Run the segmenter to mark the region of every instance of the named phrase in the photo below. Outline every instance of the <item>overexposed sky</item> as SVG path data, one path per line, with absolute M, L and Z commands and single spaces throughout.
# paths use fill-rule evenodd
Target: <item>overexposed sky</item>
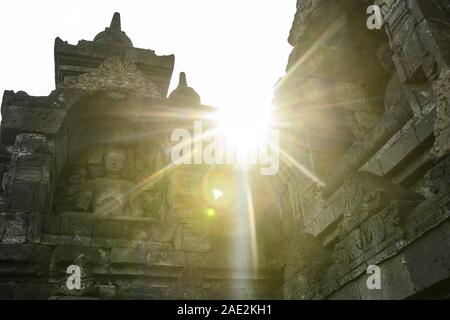
M 16 0 L 1 2 L 0 34 L 1 38 L 0 81 L 0 90 L 25 91 L 31 95 L 47 95 L 55 88 L 53 55 L 54 39 L 59 36 L 63 40 L 75 45 L 80 39 L 92 40 L 94 36 L 108 26 L 115 11 L 121 12 L 122 28 L 132 40 L 135 47 L 150 49 L 161 55 L 175 54 L 175 69 L 171 87 L 176 86 L 179 71 L 186 71 L 189 84 L 201 95 L 203 103 L 223 107 L 237 102 L 261 104 L 270 102 L 274 84 L 283 75 L 291 48 L 286 40 L 294 17 L 296 0 L 129 0 L 125 1 L 109 0 L 44 0 L 40 1 L 26 0 Z

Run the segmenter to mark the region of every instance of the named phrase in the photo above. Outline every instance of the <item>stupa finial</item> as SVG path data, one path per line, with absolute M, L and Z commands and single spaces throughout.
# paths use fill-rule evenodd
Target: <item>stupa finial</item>
M 115 12 L 111 21 L 110 28 L 112 30 L 117 31 L 121 31 L 121 20 L 120 13 L 116 12 Z
M 181 72 L 179 76 L 179 82 L 178 87 L 181 88 L 186 88 L 187 86 L 187 80 L 185 72 Z

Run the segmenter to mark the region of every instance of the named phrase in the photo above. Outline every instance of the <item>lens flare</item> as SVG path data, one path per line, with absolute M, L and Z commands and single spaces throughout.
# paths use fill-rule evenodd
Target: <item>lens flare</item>
M 218 200 L 223 197 L 224 194 L 222 190 L 218 189 L 213 189 L 212 192 L 213 198 L 216 200 Z
M 207 216 L 210 217 L 214 217 L 216 213 L 214 209 L 212 208 L 208 208 L 206 212 Z

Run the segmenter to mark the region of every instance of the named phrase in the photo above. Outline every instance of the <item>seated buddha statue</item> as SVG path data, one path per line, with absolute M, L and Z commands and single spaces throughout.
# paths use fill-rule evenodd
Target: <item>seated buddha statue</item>
M 96 215 L 103 216 L 143 216 L 143 209 L 138 189 L 132 182 L 123 179 L 121 175 L 126 161 L 126 154 L 122 149 L 115 147 L 106 147 L 103 161 L 105 176 L 93 179 L 88 181 L 82 186 L 76 202 L 76 211 L 92 212 Z

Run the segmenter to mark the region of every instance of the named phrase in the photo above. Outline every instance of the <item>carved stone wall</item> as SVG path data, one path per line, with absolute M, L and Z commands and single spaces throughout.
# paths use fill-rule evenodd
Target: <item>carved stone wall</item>
M 283 168 L 290 172 L 279 194 L 284 230 L 294 242 L 285 247 L 287 257 L 303 254 L 311 258 L 286 260 L 284 297 L 291 299 L 323 298 L 338 299 L 401 299 L 413 297 L 449 297 L 450 291 L 448 286 L 450 258 L 446 251 L 449 246 L 448 235 L 449 198 L 446 165 L 448 161 L 448 64 L 450 60 L 448 6 L 444 1 L 327 1 L 299 0 L 289 42 L 294 47 L 287 66 L 285 78 L 278 83 L 275 100 L 282 118 L 291 123 L 289 153 L 320 180 L 290 168 Z M 366 9 L 371 3 L 381 6 L 384 22 L 382 31 L 366 29 Z M 366 286 L 366 267 L 373 263 L 381 267 L 383 290 L 369 290 Z M 317 261 L 322 261 L 321 268 L 315 268 Z M 296 223 L 295 230 L 290 225 Z

